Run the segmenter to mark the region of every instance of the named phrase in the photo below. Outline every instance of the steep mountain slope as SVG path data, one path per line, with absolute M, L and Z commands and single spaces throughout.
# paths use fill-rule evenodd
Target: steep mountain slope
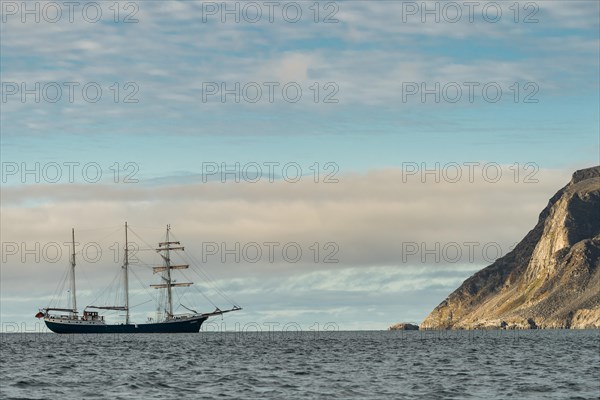
M 600 328 L 600 166 L 574 172 L 571 181 L 551 198 L 548 205 L 541 213 L 537 224 L 511 252 L 469 278 L 455 291 L 432 311 L 421 325 L 421 329 L 446 329 L 507 328 Z

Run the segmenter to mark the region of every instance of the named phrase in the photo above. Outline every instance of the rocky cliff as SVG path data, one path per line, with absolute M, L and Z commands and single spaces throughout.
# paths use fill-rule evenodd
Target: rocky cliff
M 537 224 L 511 252 L 469 278 L 445 300 L 433 310 L 421 325 L 421 329 L 531 328 L 600 328 L 600 166 L 574 172 L 571 181 L 551 198 L 548 205 L 541 213 Z

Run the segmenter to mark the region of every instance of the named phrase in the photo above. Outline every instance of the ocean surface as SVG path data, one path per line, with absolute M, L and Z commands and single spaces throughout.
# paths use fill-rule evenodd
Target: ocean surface
M 271 333 L 210 333 L 159 335 L 62 335 L 39 333 L 1 335 L 0 399 L 178 399 L 182 398 L 255 399 L 388 399 L 600 399 L 600 331 L 547 331 L 435 331 L 420 332 L 390 331 Z

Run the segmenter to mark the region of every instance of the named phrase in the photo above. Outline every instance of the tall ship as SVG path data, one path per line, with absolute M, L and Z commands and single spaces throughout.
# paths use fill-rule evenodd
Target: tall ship
M 160 273 L 160 282 L 149 286 L 162 292 L 158 306 L 157 321 L 149 317 L 145 323 L 135 323 L 130 320 L 129 287 L 129 276 L 130 270 L 129 255 L 128 226 L 125 222 L 125 236 L 124 257 L 122 268 L 124 286 L 123 291 L 124 303 L 115 305 L 87 305 L 80 316 L 77 306 L 75 271 L 76 263 L 75 234 L 72 228 L 72 252 L 70 256 L 69 280 L 70 292 L 69 306 L 65 308 L 55 307 L 42 307 L 34 317 L 43 319 L 48 329 L 58 334 L 117 333 L 184 333 L 197 332 L 208 318 L 243 309 L 236 304 L 230 309 L 221 310 L 217 306 L 214 311 L 203 313 L 198 312 L 181 304 L 188 312 L 179 315 L 174 312 L 174 299 L 173 292 L 176 288 L 192 286 L 193 282 L 179 282 L 173 279 L 174 270 L 181 270 L 190 268 L 190 264 L 173 264 L 172 259 L 173 252 L 183 252 L 184 248 L 179 241 L 170 240 L 170 226 L 167 225 L 165 242 L 160 242 L 155 250 L 160 256 L 162 260 L 162 265 L 152 267 L 153 274 Z M 124 313 L 124 320 L 120 323 L 107 323 L 104 316 L 100 314 L 103 310 L 107 310 Z

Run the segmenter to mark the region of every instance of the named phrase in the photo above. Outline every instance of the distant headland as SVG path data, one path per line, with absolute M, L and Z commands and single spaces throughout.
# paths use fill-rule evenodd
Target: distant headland
M 570 182 L 551 198 L 548 205 L 541 213 L 537 224 L 512 251 L 469 278 L 432 311 L 420 325 L 420 329 L 530 329 L 563 328 L 581 329 L 600 328 L 600 166 L 575 171 Z

